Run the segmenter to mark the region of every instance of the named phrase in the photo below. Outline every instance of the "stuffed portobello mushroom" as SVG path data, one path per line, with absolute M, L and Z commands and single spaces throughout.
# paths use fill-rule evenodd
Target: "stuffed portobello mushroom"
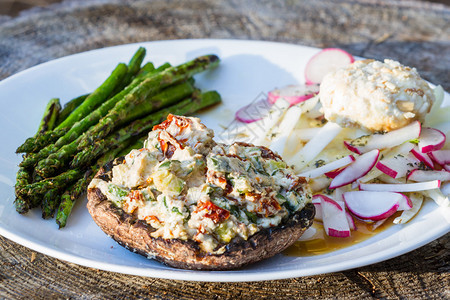
M 142 149 L 133 150 L 124 157 L 119 158 L 101 168 L 88 187 L 88 210 L 99 227 L 120 244 L 130 250 L 178 268 L 205 270 L 223 270 L 237 268 L 272 256 L 280 252 L 296 241 L 311 224 L 315 213 L 308 184 L 304 178 L 296 176 L 291 168 L 276 154 L 267 148 L 241 143 L 228 145 L 217 143 L 213 140 L 213 131 L 207 128 L 197 118 L 169 115 L 167 120 L 152 129 Z

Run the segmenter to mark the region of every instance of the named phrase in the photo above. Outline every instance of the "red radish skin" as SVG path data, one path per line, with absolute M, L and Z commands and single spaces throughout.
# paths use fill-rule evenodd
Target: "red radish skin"
M 291 106 L 296 104 L 307 100 L 313 97 L 318 94 L 319 90 L 319 85 L 312 85 L 301 84 L 297 85 L 289 85 L 284 87 L 280 89 L 274 89 L 268 93 L 268 99 L 269 103 L 274 104 L 278 99 L 282 98 L 290 103 Z
M 436 150 L 438 151 L 433 151 L 427 154 L 430 156 L 431 160 L 432 159 L 437 163 L 442 166 L 449 164 L 450 164 L 450 150 Z
M 337 202 L 330 198 L 324 195 L 317 195 L 321 198 L 321 202 L 323 217 L 323 224 L 327 235 L 335 237 L 349 237 L 351 234 L 347 218 L 346 217 L 345 212 L 342 208 Z
M 350 230 L 355 230 L 357 229 L 353 218 L 350 213 L 346 212 L 347 222 L 348 220 Z
M 434 164 L 432 160 L 427 154 L 423 153 L 422 154 L 418 148 L 419 147 L 416 147 L 412 149 L 411 152 L 416 158 L 430 168 L 434 169 Z
M 354 155 L 349 155 L 342 158 L 324 165 L 318 168 L 309 170 L 298 175 L 304 177 L 315 178 L 325 174 L 334 170 L 345 166 L 356 160 L 353 156 Z
M 420 136 L 419 141 L 418 147 L 422 153 L 428 153 L 428 152 L 440 150 L 444 145 L 446 140 L 446 137 L 444 133 L 437 129 L 433 128 L 423 128 L 423 129 Z
M 378 162 L 376 166 L 382 172 L 393 178 L 398 178 L 406 176 L 409 172 L 415 169 L 420 167 L 420 162 L 412 153 L 408 153 L 405 155 L 400 154 L 389 158 L 382 159 Z
M 334 48 L 327 48 L 322 50 L 311 58 L 308 62 L 305 68 L 305 78 L 307 84 L 320 84 L 327 73 L 332 72 L 340 68 L 350 64 L 354 62 L 354 57 L 350 54 L 342 49 Z
M 442 182 L 446 181 L 450 181 L 450 172 L 443 170 L 438 171 L 436 170 L 432 170 L 428 171 L 424 170 L 414 170 L 410 172 L 410 173 L 407 177 L 408 182 L 409 180 L 419 182 L 435 180 L 439 180 Z
M 353 191 L 344 193 L 344 199 L 346 206 L 349 210 L 352 213 L 359 218 L 367 220 L 377 221 L 388 218 L 398 210 L 399 206 L 399 201 L 403 201 L 403 195 L 398 193 L 386 192 Z
M 371 184 L 359 183 L 359 189 L 363 191 L 384 192 L 414 192 L 419 191 L 430 190 L 440 188 L 441 182 L 438 180 L 432 180 L 434 181 L 419 182 L 415 183 L 395 184 Z
M 376 163 L 378 159 L 379 155 L 379 150 L 373 150 L 366 153 L 356 158 L 354 162 L 347 167 L 333 179 L 329 187 L 331 189 L 333 189 L 349 184 L 368 173 L 373 167 Z
M 361 142 L 361 138 L 350 141 L 344 141 L 344 145 L 351 151 L 358 154 L 365 153 L 372 150 L 377 149 L 393 148 L 406 142 L 419 138 L 421 131 L 421 125 L 419 121 L 414 121 L 406 126 L 383 134 L 373 134 L 368 137 Z
M 398 173 L 398 172 L 390 168 L 381 162 L 377 162 L 376 167 L 378 169 L 382 172 L 393 178 L 396 178 Z
M 406 195 L 399 193 L 402 197 L 399 201 L 399 205 L 398 210 L 408 210 L 412 208 L 413 206 L 413 204 L 409 197 L 406 196 Z
M 345 141 L 344 140 L 344 144 L 348 150 L 357 154 L 361 154 L 361 152 L 357 147 L 352 145 L 351 142 Z
M 324 174 L 328 177 L 334 179 L 338 174 L 342 172 L 345 168 L 340 168 L 338 169 L 333 171 L 327 172 Z

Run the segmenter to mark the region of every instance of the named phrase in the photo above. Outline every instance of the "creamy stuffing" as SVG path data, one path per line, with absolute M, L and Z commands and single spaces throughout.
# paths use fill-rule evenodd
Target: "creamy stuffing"
M 337 123 L 344 127 L 357 126 L 370 131 L 390 131 L 404 126 L 415 120 L 423 121 L 425 116 L 429 111 L 435 99 L 432 89 L 419 75 L 415 68 L 410 68 L 387 58 L 384 62 L 372 60 L 356 61 L 348 66 L 326 75 L 320 86 L 320 99 L 326 119 Z
M 257 147 L 249 144 L 237 143 L 231 145 L 219 144 L 213 140 L 213 131 L 205 127 L 198 118 L 192 118 L 170 115 L 167 120 L 154 128 L 150 133 L 142 149 L 131 151 L 124 159 L 123 163 L 114 167 L 112 171 L 113 176 L 110 182 L 97 178 L 92 181 L 89 188 L 97 187 L 118 207 L 144 221 L 157 229 L 150 234 L 155 238 L 193 240 L 197 242 L 204 251 L 212 253 L 223 253 L 226 244 L 236 237 L 247 239 L 261 229 L 277 226 L 288 216 L 302 209 L 311 199 L 309 188 L 304 178 L 296 176 L 293 170 L 285 164 L 280 157 L 265 147 Z

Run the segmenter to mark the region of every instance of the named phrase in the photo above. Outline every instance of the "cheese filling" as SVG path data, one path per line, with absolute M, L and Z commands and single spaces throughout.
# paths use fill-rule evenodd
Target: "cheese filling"
M 131 151 L 124 159 L 123 163 L 113 167 L 111 182 L 97 178 L 92 181 L 89 188 L 99 188 L 114 205 L 157 229 L 150 234 L 155 238 L 193 240 L 197 242 L 203 251 L 211 253 L 221 253 L 225 251 L 225 246 L 234 238 L 238 237 L 246 240 L 261 229 L 277 226 L 289 215 L 301 210 L 311 199 L 309 187 L 304 178 L 296 176 L 293 171 L 282 159 L 267 148 L 240 143 L 229 145 L 215 143 L 213 139 L 213 131 L 207 128 L 198 119 L 169 115 L 167 120 L 153 129 L 150 133 L 142 149 Z

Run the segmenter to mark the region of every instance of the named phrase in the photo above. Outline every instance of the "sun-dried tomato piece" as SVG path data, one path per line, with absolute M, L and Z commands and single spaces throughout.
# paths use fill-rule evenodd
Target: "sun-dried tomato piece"
M 170 159 L 173 155 L 176 149 L 182 149 L 184 148 L 182 144 L 171 135 L 170 133 L 166 132 L 160 132 L 158 136 L 158 140 L 160 144 L 161 151 L 162 151 L 165 157 Z
M 179 129 L 179 133 L 178 131 L 177 135 L 181 133 L 184 129 L 189 127 L 191 124 L 191 120 L 185 117 L 182 117 L 171 114 L 169 114 L 166 120 L 159 124 L 154 126 L 153 130 L 161 129 L 162 130 L 166 129 L 171 125 L 169 124 L 174 123 Z
M 230 214 L 231 213 L 227 210 L 222 208 L 216 205 L 213 202 L 209 201 L 205 201 L 207 202 L 202 202 L 198 204 L 196 211 L 199 212 L 203 210 L 207 211 L 204 216 L 211 219 L 215 223 L 219 223 L 229 218 Z
M 272 197 L 265 197 L 260 199 L 259 203 L 258 212 L 266 217 L 276 214 L 281 208 L 281 207 L 277 200 Z
M 143 201 L 143 197 L 142 193 L 138 190 L 131 190 L 128 196 L 131 202 L 136 201 L 134 202 L 139 202 Z
M 167 117 L 167 119 L 161 123 L 157 125 L 153 126 L 153 130 L 155 130 L 159 129 L 163 130 L 169 127 L 169 126 L 172 122 L 174 115 L 170 114 Z
M 159 219 L 156 216 L 152 215 L 148 215 L 150 216 L 145 216 L 144 219 L 147 223 L 150 223 L 152 221 L 156 222 L 161 223 Z

